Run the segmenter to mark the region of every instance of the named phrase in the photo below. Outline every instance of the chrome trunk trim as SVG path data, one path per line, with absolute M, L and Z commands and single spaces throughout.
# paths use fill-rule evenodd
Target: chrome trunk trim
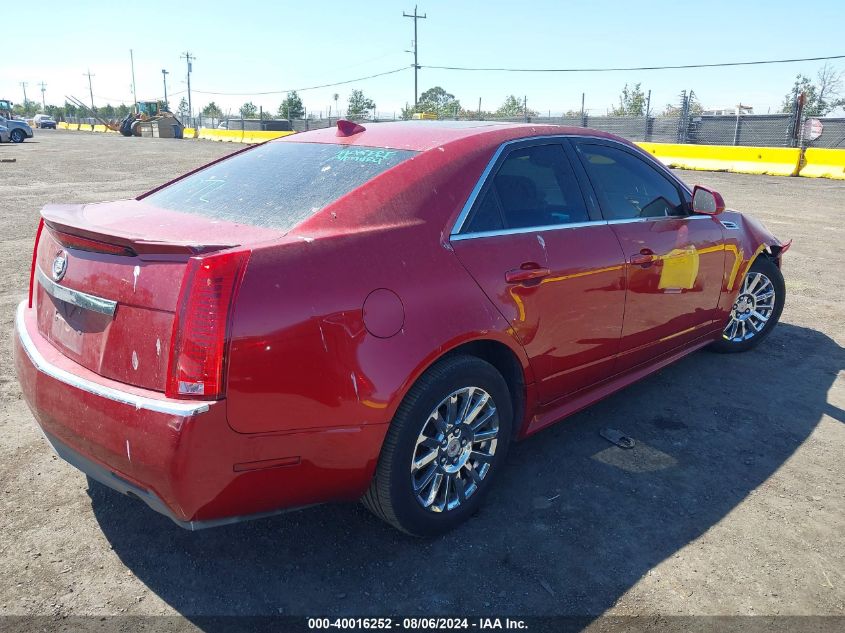
M 106 299 L 68 288 L 55 282 L 46 275 L 39 267 L 36 271 L 37 280 L 47 293 L 57 299 L 82 308 L 110 316 L 114 315 L 117 305 L 116 301 Z

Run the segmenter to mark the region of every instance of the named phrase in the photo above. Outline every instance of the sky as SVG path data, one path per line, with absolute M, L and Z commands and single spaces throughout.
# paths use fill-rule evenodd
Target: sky
M 191 78 L 194 111 L 211 101 L 234 113 L 247 100 L 275 113 L 287 90 L 349 80 L 397 69 L 401 72 L 343 85 L 299 92 L 308 111 L 335 115 L 333 95 L 338 92 L 341 110 L 354 87 L 373 99 L 380 114 L 397 113 L 415 97 L 412 57 L 413 21 L 401 15 L 414 9 L 412 1 L 367 0 L 364 4 L 326 0 L 312 4 L 296 1 L 236 3 L 204 0 L 194 4 L 146 0 L 135 9 L 112 4 L 107 11 L 100 2 L 39 1 L 37 19 L 29 14 L 24 27 L 3 30 L 0 60 L 0 97 L 23 102 L 23 81 L 28 99 L 41 101 L 40 83 L 44 81 L 46 103 L 62 104 L 66 94 L 90 102 L 87 73 L 90 69 L 95 105 L 132 103 L 130 53 L 133 49 L 137 97 L 143 101 L 164 97 L 162 68 L 167 70 L 167 93 L 172 107 L 187 93 L 185 51 L 195 56 Z M 418 9 L 428 17 L 419 21 L 418 49 L 420 65 L 543 68 L 620 67 L 711 63 L 845 55 L 845 0 L 817 0 L 803 7 L 783 0 L 708 1 L 691 3 L 678 1 L 517 1 L 419 0 Z M 651 90 L 652 109 L 659 112 L 669 103 L 677 103 L 682 89 L 694 90 L 704 108 L 729 108 L 738 103 L 753 106 L 756 113 L 777 112 L 797 73 L 815 76 L 823 61 L 757 66 L 682 70 L 563 73 L 462 72 L 422 68 L 419 72 L 420 91 L 440 85 L 471 109 L 496 110 L 509 94 L 527 97 L 529 107 L 542 113 L 580 110 L 582 92 L 589 112 L 600 115 L 615 104 L 623 86 L 640 82 L 645 91 Z M 845 58 L 831 62 L 837 70 L 845 70 Z

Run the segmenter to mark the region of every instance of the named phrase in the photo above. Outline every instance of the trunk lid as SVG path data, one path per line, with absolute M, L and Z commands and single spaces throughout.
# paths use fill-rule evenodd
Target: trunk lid
M 156 208 L 140 201 L 129 201 L 84 205 L 50 205 L 41 210 L 45 226 L 38 244 L 36 258 L 35 306 L 40 334 L 64 354 L 81 365 L 105 377 L 143 388 L 159 391 L 165 390 L 173 325 L 183 277 L 189 257 L 224 249 L 281 238 L 280 232 Z

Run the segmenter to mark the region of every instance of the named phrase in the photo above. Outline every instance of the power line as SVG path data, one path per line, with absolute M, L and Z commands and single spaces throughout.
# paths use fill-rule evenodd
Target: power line
M 426 19 L 426 14 L 419 15 L 417 12 L 417 5 L 415 5 L 413 14 L 410 14 L 403 12 L 403 17 L 413 18 L 414 22 L 414 33 L 413 48 L 414 62 L 413 66 L 414 70 L 414 89 L 415 95 L 414 104 L 416 108 L 418 101 L 418 72 L 421 67 L 418 62 L 418 40 L 417 27 L 419 19 Z
M 523 68 L 447 66 L 425 65 L 419 67 L 431 69 L 462 71 L 500 72 L 540 72 L 563 73 L 596 72 L 641 71 L 705 68 L 775 64 L 814 61 L 822 61 L 844 59 L 845 55 L 836 55 L 834 56 L 827 56 L 787 59 L 715 63 L 632 67 L 556 68 Z
M 281 94 L 295 91 L 298 92 L 344 85 L 357 82 L 388 75 L 408 70 L 408 67 L 404 66 L 396 69 L 363 77 L 332 83 L 305 87 L 274 91 L 254 92 L 221 92 L 203 91 L 195 89 L 193 91 L 200 94 L 223 96 L 255 96 Z

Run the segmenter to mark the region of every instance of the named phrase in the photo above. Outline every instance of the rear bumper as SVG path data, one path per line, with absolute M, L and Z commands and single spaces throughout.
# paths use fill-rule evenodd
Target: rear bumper
M 37 332 L 35 312 L 22 302 L 16 312 L 14 345 L 15 365 L 22 392 L 37 422 L 58 455 L 94 479 L 125 494 L 133 495 L 187 529 L 197 529 L 246 519 L 331 500 L 357 499 L 365 490 L 372 475 L 386 425 L 368 425 L 277 434 L 240 434 L 228 425 L 225 402 L 180 401 L 104 378 L 67 359 Z

